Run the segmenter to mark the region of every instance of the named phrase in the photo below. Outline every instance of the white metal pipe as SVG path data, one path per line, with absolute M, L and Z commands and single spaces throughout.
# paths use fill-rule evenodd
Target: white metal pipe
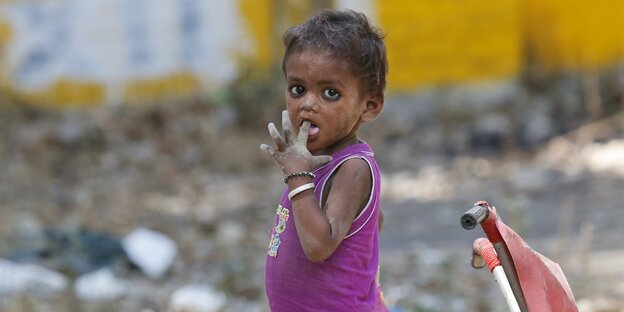
M 494 268 L 492 272 L 498 285 L 509 308 L 510 312 L 521 312 L 520 308 L 511 288 L 509 282 L 502 266 L 499 265 Z

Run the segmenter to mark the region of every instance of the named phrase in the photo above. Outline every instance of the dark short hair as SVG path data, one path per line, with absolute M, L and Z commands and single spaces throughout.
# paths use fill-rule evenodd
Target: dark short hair
M 346 60 L 355 74 L 360 77 L 361 85 L 366 93 L 383 99 L 386 85 L 386 76 L 388 68 L 385 43 L 383 41 L 384 36 L 378 28 L 373 26 L 365 15 L 351 10 L 334 10 L 324 9 L 303 23 L 288 29 L 283 36 L 283 42 L 285 46 L 285 51 L 282 62 L 282 69 L 285 70 L 286 59 L 293 54 L 306 51 L 326 52 L 335 57 Z

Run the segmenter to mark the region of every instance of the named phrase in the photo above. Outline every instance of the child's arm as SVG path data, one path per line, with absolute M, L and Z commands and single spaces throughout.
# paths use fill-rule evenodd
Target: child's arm
M 352 159 L 345 162 L 336 172 L 331 183 L 329 193 L 323 207 L 319 207 L 318 199 L 312 191 L 294 197 L 292 201 L 293 213 L 300 242 L 308 259 L 313 262 L 323 261 L 333 254 L 347 234 L 358 212 L 368 201 L 372 183 L 370 168 L 363 159 Z M 293 184 L 302 182 L 290 182 Z
M 319 205 L 318 200 L 311 189 L 299 193 L 292 198 L 293 212 L 299 238 L 306 255 L 310 261 L 316 262 L 325 260 L 334 252 L 346 235 L 360 208 L 365 205 L 370 194 L 372 183 L 371 171 L 368 165 L 363 159 L 351 159 L 342 164 L 328 184 L 329 190 L 323 209 Z M 306 145 L 310 123 L 306 121 L 301 128 L 297 137 L 293 134 L 288 114 L 285 110 L 281 116 L 285 135 L 281 136 L 273 124 L 269 124 L 269 131 L 276 145 L 277 151 L 267 145 L 262 144 L 261 149 L 268 152 L 285 174 L 296 172 L 309 171 L 331 160 L 330 156 L 314 156 L 307 150 Z M 288 185 L 290 190 L 311 182 L 311 178 L 307 176 L 299 176 L 288 179 Z

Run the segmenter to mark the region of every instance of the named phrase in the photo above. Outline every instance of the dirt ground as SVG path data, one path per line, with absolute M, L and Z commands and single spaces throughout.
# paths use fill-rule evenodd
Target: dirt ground
M 168 235 L 178 244 L 178 254 L 168 274 L 160 280 L 151 280 L 132 267 L 117 273 L 134 290 L 110 302 L 88 302 L 77 298 L 71 287 L 62 293 L 43 297 L 30 294 L 0 295 L 0 309 L 10 311 L 167 311 L 172 291 L 190 283 L 209 284 L 228 298 L 222 311 L 266 311 L 263 284 L 263 264 L 274 207 L 283 186 L 280 172 L 259 152 L 258 145 L 268 141 L 268 134 L 244 132 L 235 127 L 230 111 L 212 106 L 194 103 L 177 106 L 166 105 L 137 108 L 110 108 L 93 111 L 49 111 L 6 106 L 0 115 L 0 159 L 0 258 L 9 256 L 49 228 L 71 230 L 86 228 L 121 238 L 136 227 L 146 227 Z M 482 234 L 479 229 L 468 231 L 461 228 L 458 217 L 478 200 L 486 200 L 498 208 L 501 217 L 538 251 L 561 264 L 579 303 L 589 311 L 621 311 L 624 300 L 624 212 L 620 198 L 624 183 L 624 142 L 616 137 L 601 141 L 581 141 L 565 136 L 554 137 L 531 151 L 477 155 L 419 151 L 406 144 L 414 139 L 410 134 L 390 140 L 371 129 L 363 134 L 376 151 L 382 169 L 384 225 L 381 237 L 381 280 L 387 300 L 393 311 L 503 311 L 503 304 L 490 272 L 472 269 L 468 262 L 472 240 Z M 63 263 L 41 259 L 42 263 L 75 279 L 77 273 Z

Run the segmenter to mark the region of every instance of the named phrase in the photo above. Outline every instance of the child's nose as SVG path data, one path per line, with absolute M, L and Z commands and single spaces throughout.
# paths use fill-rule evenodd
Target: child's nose
M 302 109 L 305 110 L 313 110 L 316 103 L 316 100 L 314 96 L 312 95 L 306 95 L 303 99 L 301 106 Z

